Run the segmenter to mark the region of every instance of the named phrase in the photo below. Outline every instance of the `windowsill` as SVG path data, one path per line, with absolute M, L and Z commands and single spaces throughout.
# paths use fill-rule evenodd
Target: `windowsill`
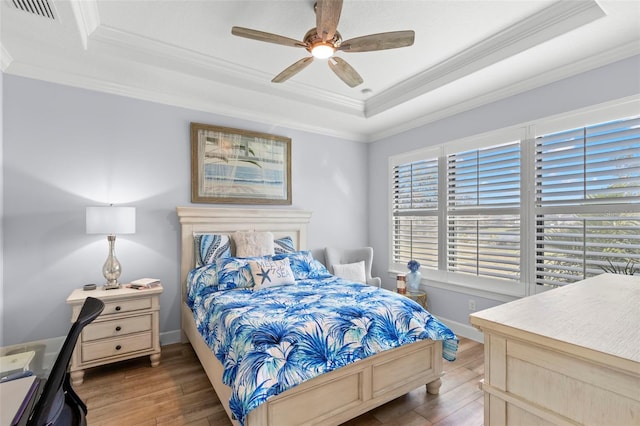
M 495 282 L 495 280 L 482 280 L 477 277 L 460 275 L 461 274 L 437 273 L 428 273 L 422 270 L 422 276 L 421 285 L 450 291 L 466 295 L 470 295 L 503 302 L 509 302 L 526 296 L 524 283 L 510 284 L 503 282 Z M 389 278 L 395 279 L 398 274 L 405 274 L 407 271 L 389 270 L 388 273 Z M 506 288 L 511 285 L 514 288 Z

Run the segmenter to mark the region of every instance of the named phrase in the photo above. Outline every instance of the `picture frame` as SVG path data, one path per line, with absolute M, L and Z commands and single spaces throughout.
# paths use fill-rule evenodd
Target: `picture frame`
M 281 136 L 192 122 L 190 126 L 191 144 L 191 175 L 192 203 L 262 204 L 291 205 L 291 139 Z

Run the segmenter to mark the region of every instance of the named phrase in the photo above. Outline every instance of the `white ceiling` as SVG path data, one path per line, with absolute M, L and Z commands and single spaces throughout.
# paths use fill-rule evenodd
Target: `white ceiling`
M 414 46 L 377 52 L 337 53 L 359 72 L 365 83 L 350 89 L 319 59 L 285 83 L 275 84 L 269 81 L 288 66 L 309 54 L 305 50 L 231 36 L 231 27 L 235 25 L 273 33 L 299 40 L 315 25 L 314 0 L 228 0 L 1 0 L 0 66 L 8 73 L 267 123 L 275 128 L 282 126 L 367 142 L 396 133 L 640 53 L 640 1 L 601 0 L 597 1 L 503 0 L 345 0 L 338 28 L 344 39 L 382 32 L 413 29 L 416 33 Z M 47 2 L 52 6 L 54 19 L 17 9 L 16 4 Z

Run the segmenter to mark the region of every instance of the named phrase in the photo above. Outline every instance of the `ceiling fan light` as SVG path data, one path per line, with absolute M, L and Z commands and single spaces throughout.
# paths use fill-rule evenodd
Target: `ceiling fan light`
M 311 52 L 314 57 L 320 59 L 326 59 L 334 55 L 335 49 L 332 45 L 320 43 L 312 47 Z

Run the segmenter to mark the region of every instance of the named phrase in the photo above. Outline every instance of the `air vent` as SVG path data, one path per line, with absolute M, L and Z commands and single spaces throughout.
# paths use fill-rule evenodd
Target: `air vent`
M 15 7 L 20 10 L 33 14 L 46 18 L 54 20 L 56 19 L 55 9 L 52 2 L 48 0 L 7 0 Z

